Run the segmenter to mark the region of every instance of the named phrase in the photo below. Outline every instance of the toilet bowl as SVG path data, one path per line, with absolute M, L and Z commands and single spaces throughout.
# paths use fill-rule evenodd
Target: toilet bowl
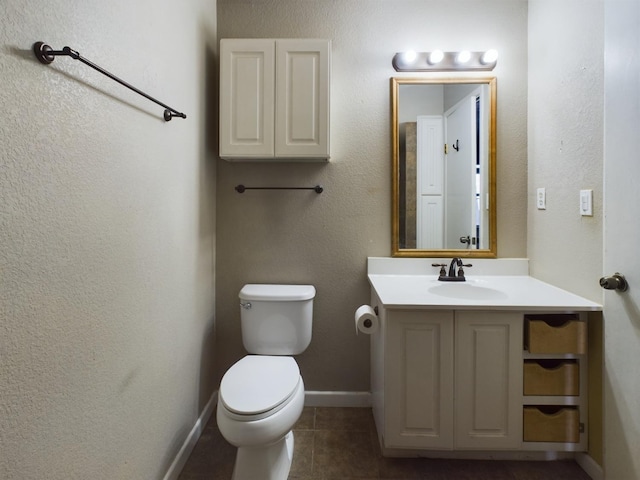
M 233 480 L 282 480 L 287 478 L 292 460 L 294 443 L 292 428 L 301 415 L 304 404 L 304 384 L 297 365 L 293 357 L 248 355 L 232 366 L 224 376 L 220 387 L 217 411 L 217 421 L 220 432 L 227 441 L 238 448 L 234 470 Z
M 220 432 L 227 441 L 238 448 L 232 480 L 286 480 L 290 470 L 294 449 L 293 427 L 301 415 L 304 404 L 304 384 L 298 365 L 292 356 L 305 350 L 311 339 L 312 302 L 315 295 L 315 287 L 308 285 L 245 285 L 240 293 L 241 314 L 243 343 L 249 354 L 234 364 L 224 375 L 220 385 L 217 409 L 217 421 Z

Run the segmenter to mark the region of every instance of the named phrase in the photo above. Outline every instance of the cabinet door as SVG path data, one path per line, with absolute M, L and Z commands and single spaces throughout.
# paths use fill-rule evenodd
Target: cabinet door
M 506 312 L 463 312 L 456 312 L 455 351 L 455 449 L 516 449 L 521 446 L 522 436 L 522 415 L 521 410 L 522 388 L 522 314 Z
M 329 158 L 329 86 L 330 52 L 328 40 L 301 39 L 287 39 L 285 40 L 276 40 L 276 65 L 275 150 L 275 157 L 303 157 Z
M 386 448 L 416 448 L 453 449 L 453 311 L 410 312 L 389 312 L 387 327 L 387 349 L 385 357 L 385 444 Z
M 246 157 L 267 158 L 274 156 L 274 109 L 275 87 L 275 44 L 274 40 L 252 39 L 223 39 L 220 43 L 220 154 L 221 158 Z

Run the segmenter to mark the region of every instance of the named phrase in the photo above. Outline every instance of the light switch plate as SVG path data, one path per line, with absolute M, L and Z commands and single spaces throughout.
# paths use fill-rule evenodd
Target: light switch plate
M 592 205 L 593 191 L 590 189 L 586 190 L 580 190 L 580 214 L 583 216 L 592 216 L 593 214 Z
M 546 192 L 545 188 L 538 188 L 536 194 L 536 201 L 537 209 L 542 210 L 546 209 Z

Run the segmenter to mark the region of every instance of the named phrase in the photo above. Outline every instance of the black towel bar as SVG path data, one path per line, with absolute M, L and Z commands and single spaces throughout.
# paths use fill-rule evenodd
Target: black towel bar
M 49 64 L 53 62 L 56 56 L 68 56 L 85 64 L 117 82 L 153 102 L 165 108 L 164 113 L 164 117 L 165 121 L 169 121 L 174 117 L 178 117 L 186 119 L 186 115 L 176 110 L 161 102 L 142 91 L 107 71 L 101 67 L 84 58 L 76 51 L 66 45 L 62 50 L 58 51 L 53 50 L 50 46 L 42 42 L 36 42 L 33 46 L 33 50 L 35 55 L 42 64 Z
M 241 184 L 235 187 L 235 189 L 238 193 L 242 193 L 246 190 L 313 190 L 319 194 L 323 192 L 323 187 L 319 185 L 312 187 L 246 187 Z

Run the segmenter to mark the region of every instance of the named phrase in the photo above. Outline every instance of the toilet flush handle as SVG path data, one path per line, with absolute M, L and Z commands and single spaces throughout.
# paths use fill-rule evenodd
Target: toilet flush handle
M 251 303 L 249 302 L 245 302 L 247 303 L 240 302 L 240 306 L 245 309 L 251 309 Z

